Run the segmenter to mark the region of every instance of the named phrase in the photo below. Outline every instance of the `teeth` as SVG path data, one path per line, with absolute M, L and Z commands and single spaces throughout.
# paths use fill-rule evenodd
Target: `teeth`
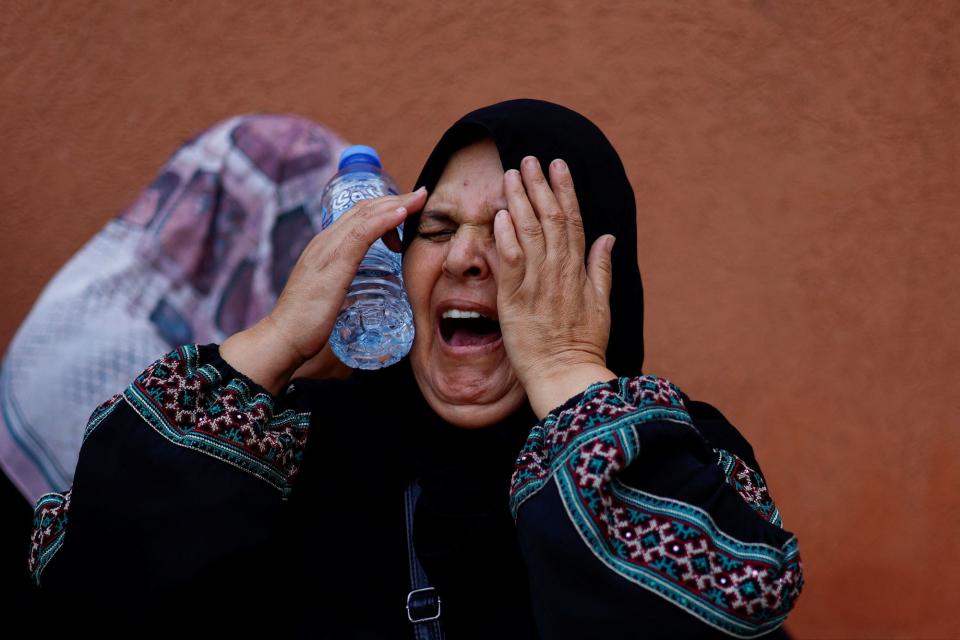
M 454 309 L 445 311 L 442 315 L 442 319 L 453 318 L 457 319 L 460 318 L 480 318 L 486 316 L 474 311 L 465 311 Z

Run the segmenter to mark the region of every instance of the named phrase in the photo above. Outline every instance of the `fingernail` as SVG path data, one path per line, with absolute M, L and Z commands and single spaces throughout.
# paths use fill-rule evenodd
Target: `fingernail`
M 415 194 L 420 194 L 418 193 L 426 192 L 426 187 L 424 186 L 422 186 L 413 193 Z
M 611 251 L 616 241 L 616 237 L 614 236 L 610 236 L 607 241 L 607 248 L 608 252 Z
M 558 170 L 562 171 L 566 169 L 566 165 L 563 160 L 559 159 L 554 159 L 556 160 L 553 160 L 552 164 L 556 170 Z

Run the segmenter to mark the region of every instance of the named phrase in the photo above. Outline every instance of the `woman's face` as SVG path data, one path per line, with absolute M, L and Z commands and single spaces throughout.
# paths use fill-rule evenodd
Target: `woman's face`
M 414 314 L 416 335 L 410 354 L 412 369 L 422 393 L 433 410 L 451 424 L 468 428 L 488 426 L 506 417 L 522 405 L 527 397 L 507 357 L 497 322 L 497 276 L 498 262 L 493 231 L 493 220 L 497 211 L 507 207 L 503 184 L 503 169 L 495 143 L 488 139 L 463 148 L 452 155 L 438 183 L 425 204 L 417 229 L 406 230 L 417 234 L 405 253 L 403 261 L 404 278 Z

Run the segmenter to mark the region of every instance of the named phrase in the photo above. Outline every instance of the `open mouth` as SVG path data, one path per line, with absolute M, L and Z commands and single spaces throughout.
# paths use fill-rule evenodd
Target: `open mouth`
M 439 322 L 439 330 L 442 340 L 447 344 L 454 347 L 487 345 L 498 341 L 501 337 L 500 324 L 496 321 L 482 316 L 474 318 L 441 318 Z

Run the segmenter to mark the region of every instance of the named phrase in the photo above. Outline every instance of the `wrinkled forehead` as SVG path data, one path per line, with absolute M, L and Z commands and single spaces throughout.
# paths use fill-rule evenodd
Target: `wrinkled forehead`
M 437 203 L 455 201 L 465 193 L 481 194 L 486 197 L 500 195 L 503 190 L 503 168 L 496 145 L 492 139 L 484 138 L 455 150 L 444 165 L 440 178 L 427 198 Z
M 487 137 L 466 145 L 454 151 L 444 167 L 439 180 L 429 194 L 423 210 L 414 218 L 408 219 L 408 224 L 417 224 L 420 229 L 465 224 L 491 226 L 497 211 L 508 208 L 504 190 L 503 169 L 496 146 L 491 138 Z

